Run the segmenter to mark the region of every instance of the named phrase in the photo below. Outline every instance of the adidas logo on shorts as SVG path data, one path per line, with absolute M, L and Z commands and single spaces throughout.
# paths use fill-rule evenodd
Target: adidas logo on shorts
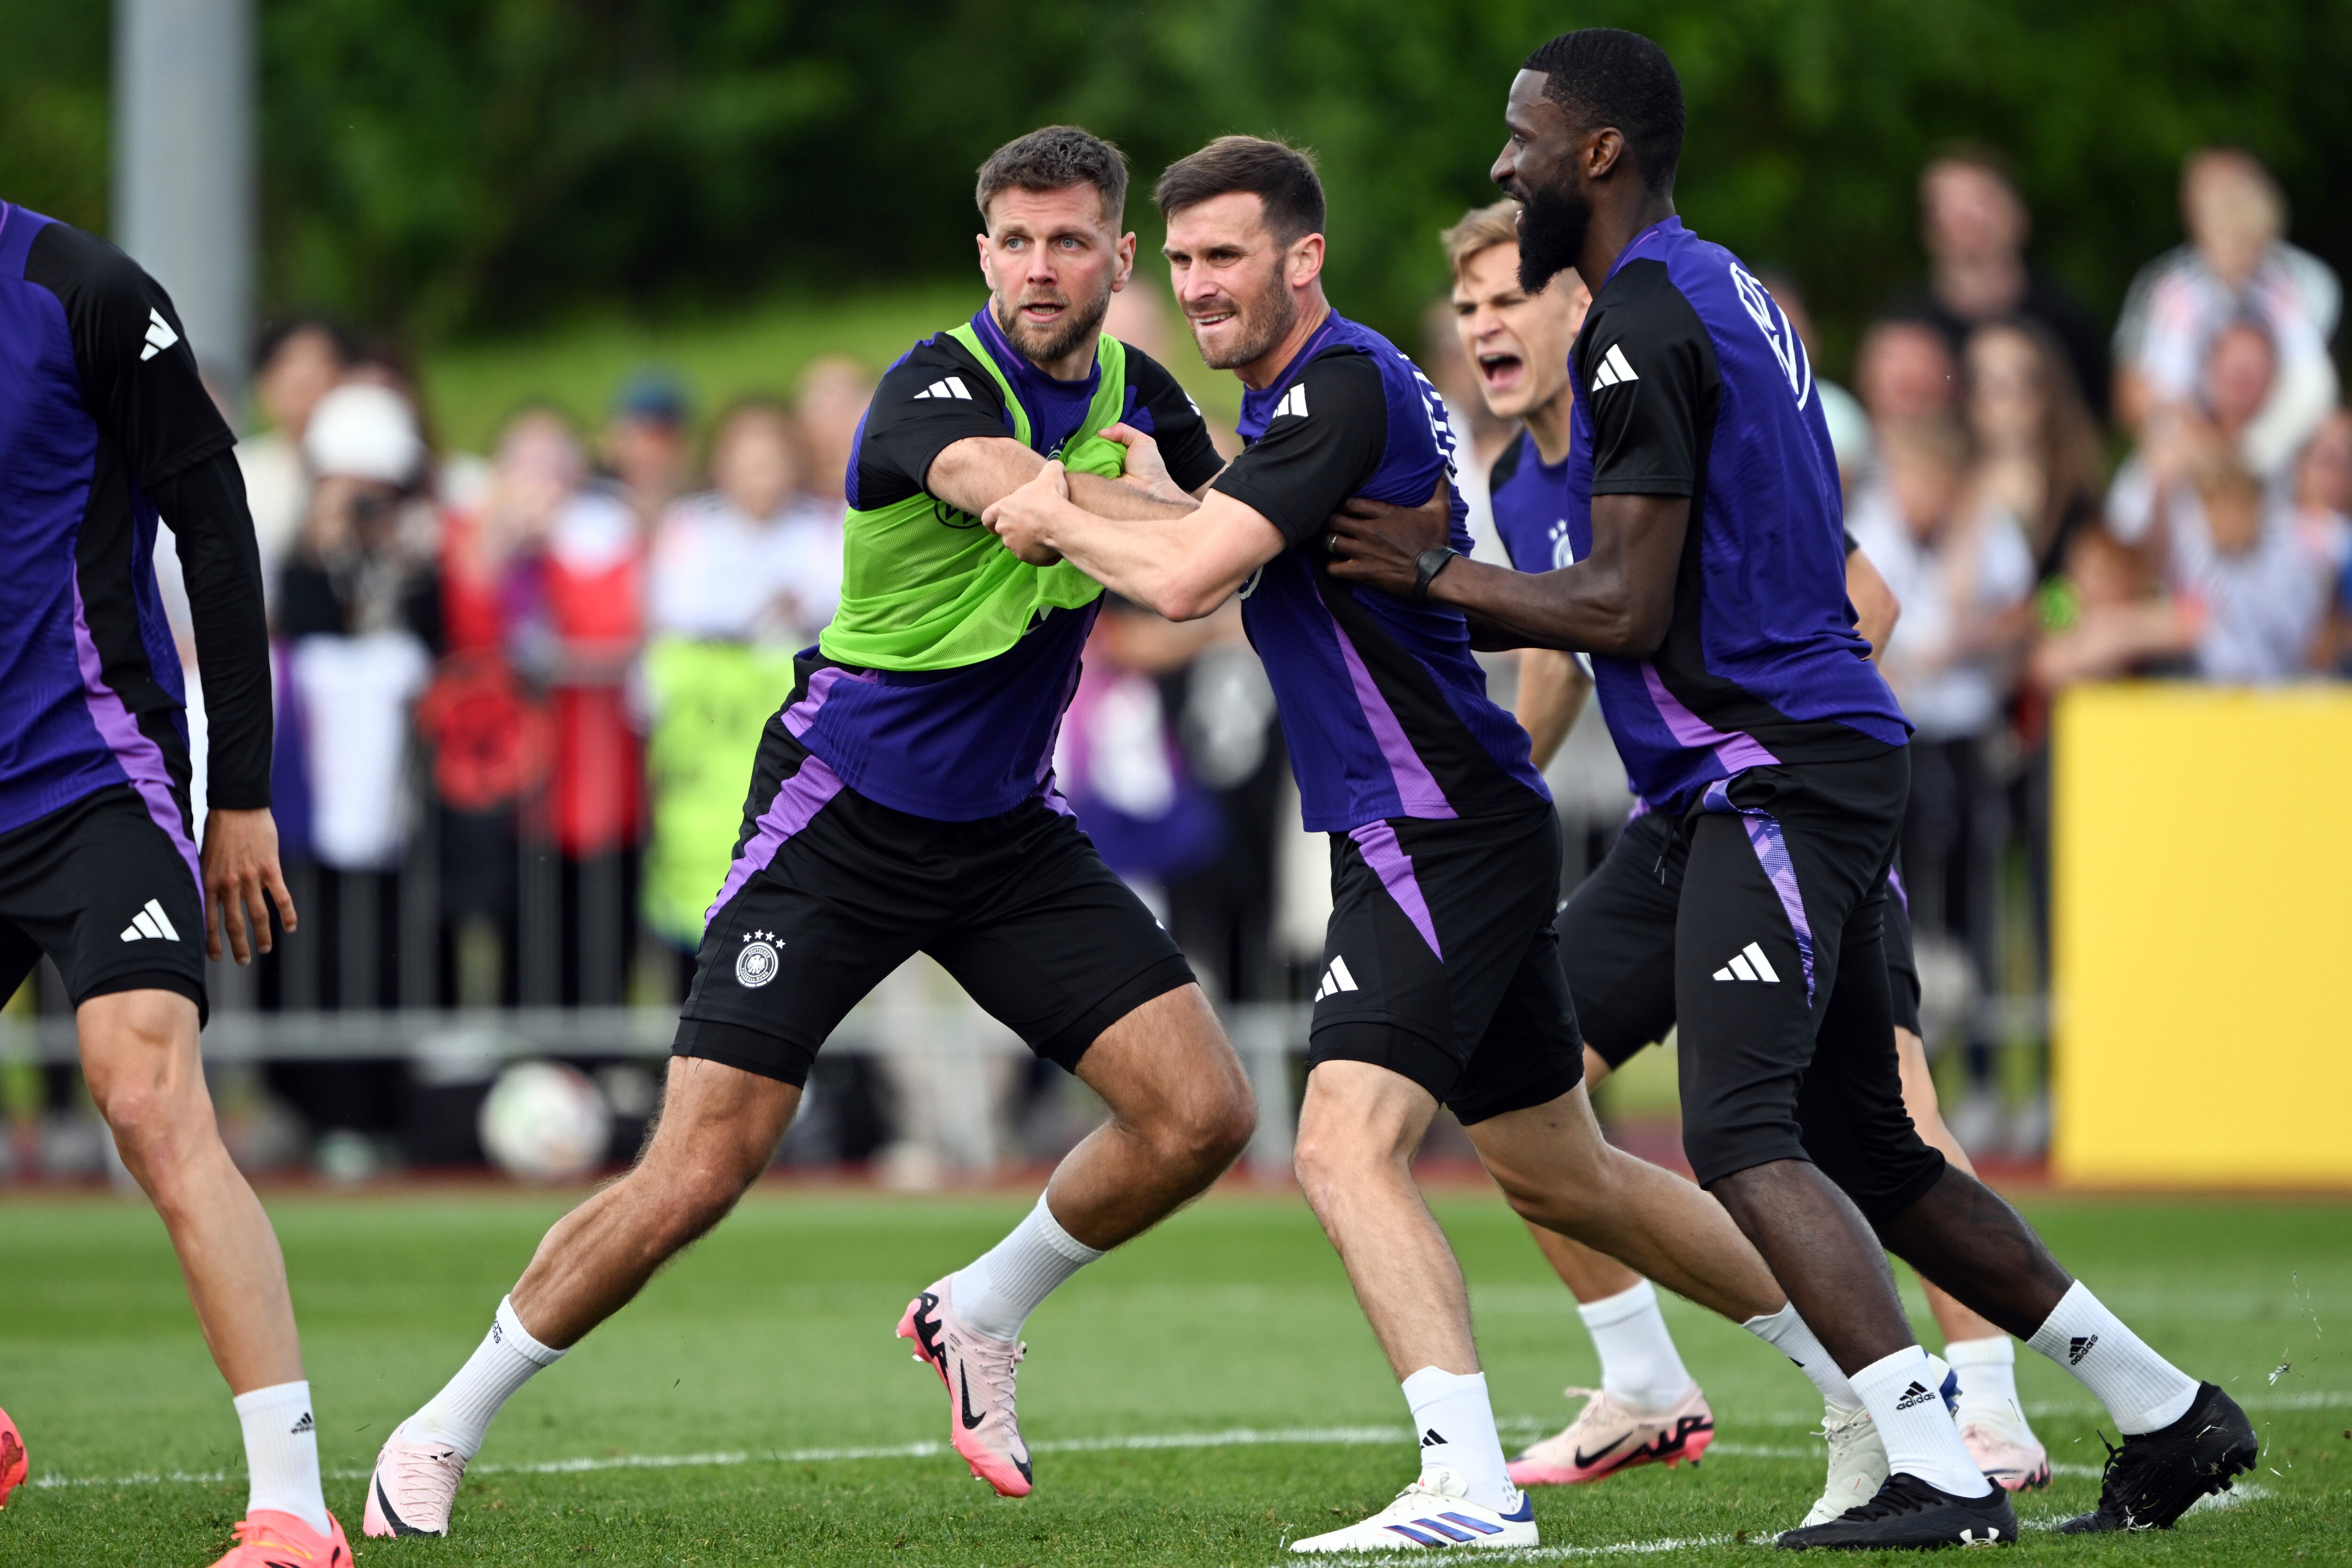
M 1321 984 L 1313 999 L 1316 1004 L 1328 996 L 1360 989 L 1349 972 L 1343 957 L 1336 956 L 1324 973 Z
M 151 898 L 121 933 L 120 940 L 125 943 L 147 939 L 174 941 L 180 940 L 179 934 L 158 901 Z
M 1779 983 L 1779 976 L 1759 945 L 1751 942 L 1725 966 L 1714 972 L 1712 978 L 1718 982 L 1758 982 L 1774 984 Z

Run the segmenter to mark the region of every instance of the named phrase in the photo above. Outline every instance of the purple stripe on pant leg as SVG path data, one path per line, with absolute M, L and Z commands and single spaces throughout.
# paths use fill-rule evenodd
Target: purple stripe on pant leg
M 1401 805 L 1400 815 L 1423 818 L 1451 819 L 1458 816 L 1402 731 L 1402 726 L 1379 689 L 1347 633 L 1335 618 L 1331 626 L 1361 710 L 1394 779 Z
M 1678 742 L 1691 748 L 1713 748 L 1719 763 L 1731 773 L 1753 766 L 1774 764 L 1779 760 L 1756 740 L 1744 732 L 1724 732 L 1703 721 L 1666 689 L 1654 665 L 1644 661 L 1642 667 L 1645 685 L 1664 722 Z
M 1399 842 L 1393 827 L 1384 821 L 1375 821 L 1352 829 L 1348 837 L 1357 843 L 1366 862 L 1381 879 L 1388 892 L 1425 940 L 1432 952 L 1442 961 L 1444 956 L 1431 914 L 1411 861 Z
M 704 916 L 706 926 L 754 874 L 769 866 L 783 843 L 804 827 L 844 787 L 842 781 L 822 759 L 810 753 L 796 773 L 783 782 L 768 808 L 758 820 L 756 833 L 735 859 L 719 891 Z
M 814 722 L 836 685 L 844 679 L 853 679 L 847 671 L 837 666 L 828 666 L 813 674 L 802 700 L 790 706 L 784 712 L 783 724 L 788 733 L 798 740 Z
M 1737 807 L 1729 799 L 1726 780 L 1710 784 L 1702 799 L 1702 808 L 1711 813 L 1738 816 L 1789 920 L 1805 978 L 1808 1007 L 1812 1005 L 1815 994 L 1814 943 L 1796 873 L 1778 820 L 1760 809 Z
M 163 830 L 187 866 L 196 890 L 200 912 L 205 905 L 205 886 L 198 855 L 183 817 L 160 746 L 142 732 L 121 697 L 103 679 L 103 665 L 87 622 L 78 574 L 69 576 L 73 594 L 73 628 L 79 668 L 91 721 L 156 825 Z

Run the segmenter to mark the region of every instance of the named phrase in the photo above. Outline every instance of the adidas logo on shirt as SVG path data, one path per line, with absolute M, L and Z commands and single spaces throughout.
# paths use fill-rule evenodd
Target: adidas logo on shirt
M 2068 1360 L 2070 1365 L 2079 1365 L 2098 1342 L 2098 1337 L 2095 1333 L 2085 1336 L 2074 1336 L 2070 1339 Z
M 1349 972 L 1343 957 L 1336 956 L 1325 973 L 1320 985 L 1313 999 L 1316 1004 L 1328 996 L 1360 989 Z
M 913 400 L 943 399 L 972 400 L 971 395 L 960 376 L 951 375 L 936 382 L 924 391 L 915 394 Z
M 1898 1411 L 1911 1409 L 1937 1397 L 1921 1383 L 1916 1380 L 1911 1383 L 1895 1402 L 1895 1407 Z
M 1306 391 L 1303 384 L 1291 387 L 1276 404 L 1269 417 L 1269 422 L 1287 416 L 1304 418 L 1308 415 Z
M 1779 976 L 1759 945 L 1751 942 L 1725 966 L 1715 972 L 1712 978 L 1719 982 L 1748 982 L 1778 983 Z
M 1604 387 L 1640 379 L 1622 352 L 1622 345 L 1612 344 L 1602 357 L 1589 392 L 1596 394 Z
M 145 346 L 139 356 L 142 363 L 151 360 L 159 353 L 171 348 L 180 341 L 178 335 L 160 314 L 160 310 L 151 307 L 150 321 L 144 338 Z
M 151 899 L 133 918 L 132 922 L 121 932 L 121 942 L 131 942 L 144 939 L 178 941 L 179 934 L 158 901 Z

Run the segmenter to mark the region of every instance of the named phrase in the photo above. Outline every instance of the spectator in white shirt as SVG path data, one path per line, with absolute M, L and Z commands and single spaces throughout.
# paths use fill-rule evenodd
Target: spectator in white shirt
M 669 507 L 655 537 L 648 596 L 648 631 L 710 639 L 778 642 L 803 647 L 829 620 L 839 595 L 840 531 L 828 509 L 810 503 L 802 494 L 802 458 L 792 416 L 772 399 L 749 399 L 736 405 L 722 419 L 713 439 L 709 462 L 713 489 L 687 497 Z
M 2283 239 L 2287 214 L 2282 192 L 2257 159 L 2238 149 L 2210 149 L 2192 155 L 2184 167 L 2180 192 L 2183 221 L 2191 239 L 2144 268 L 2131 285 L 2116 333 L 2116 405 L 2121 421 L 2133 431 L 2167 407 L 2196 404 L 2215 340 L 2238 321 L 2256 322 L 2270 341 L 2275 365 L 2266 397 L 2237 434 L 2242 462 L 2267 481 L 2282 471 L 2336 400 L 2338 380 L 2327 346 L 2338 322 L 2339 280 L 2327 265 Z

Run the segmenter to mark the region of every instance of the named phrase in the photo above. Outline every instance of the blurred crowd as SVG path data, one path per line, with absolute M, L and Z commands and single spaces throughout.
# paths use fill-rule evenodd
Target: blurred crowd
M 873 367 L 820 358 L 780 394 L 700 409 L 679 379 L 651 367 L 625 380 L 592 432 L 551 404 L 516 409 L 485 457 L 446 450 L 409 365 L 320 317 L 275 322 L 256 348 L 251 433 L 238 446 L 259 542 L 279 677 L 276 810 L 304 930 L 247 978 L 223 972 L 221 1004 L 269 1010 L 674 1004 L 736 836 L 751 750 L 838 599 L 845 482 Z M 1973 1147 L 2037 1152 L 2047 1130 L 2034 1100 L 1993 1085 L 1995 1047 L 2041 1037 L 2042 1020 L 1984 1004 L 2046 993 L 2051 702 L 2070 683 L 2137 675 L 2257 685 L 2352 673 L 2352 432 L 2332 354 L 2340 300 L 2336 273 L 2291 242 L 2280 187 L 2252 156 L 2220 148 L 2189 158 L 2179 188 L 2184 242 L 2141 270 L 2113 329 L 2028 258 L 2032 215 L 1997 157 L 1963 151 L 1933 161 L 1917 184 L 1925 279 L 1886 302 L 1858 342 L 1848 389 L 1818 379 L 1846 489 L 1848 528 L 1903 604 L 1882 664 L 1918 731 L 1902 861 L 1937 1044 L 1962 1046 L 1969 1084 L 1951 1120 Z M 1057 780 L 1110 862 L 1165 920 L 1221 1000 L 1297 999 L 1319 952 L 1323 867 L 1297 822 L 1271 691 L 1232 611 L 1181 627 L 1114 602 L 1098 621 L 1056 755 Z M 1571 843 L 1570 882 L 1598 859 L 1624 814 L 1624 780 L 1600 722 L 1586 721 L 1551 769 Z M 1483 532 L 1484 470 L 1507 443 L 1441 304 L 1423 353 L 1463 439 L 1475 531 Z M 283 1064 L 270 1080 L 312 1127 L 383 1127 L 400 1096 L 373 1069 Z M 1117 296 L 1110 330 L 1170 363 L 1191 363 L 1163 296 L 1147 284 Z M 203 699 L 169 542 L 156 554 L 201 730 Z M 1812 347 L 1800 281 L 1759 270 Z M 838 1140 L 853 1156 L 882 1138 L 873 1128 Z

